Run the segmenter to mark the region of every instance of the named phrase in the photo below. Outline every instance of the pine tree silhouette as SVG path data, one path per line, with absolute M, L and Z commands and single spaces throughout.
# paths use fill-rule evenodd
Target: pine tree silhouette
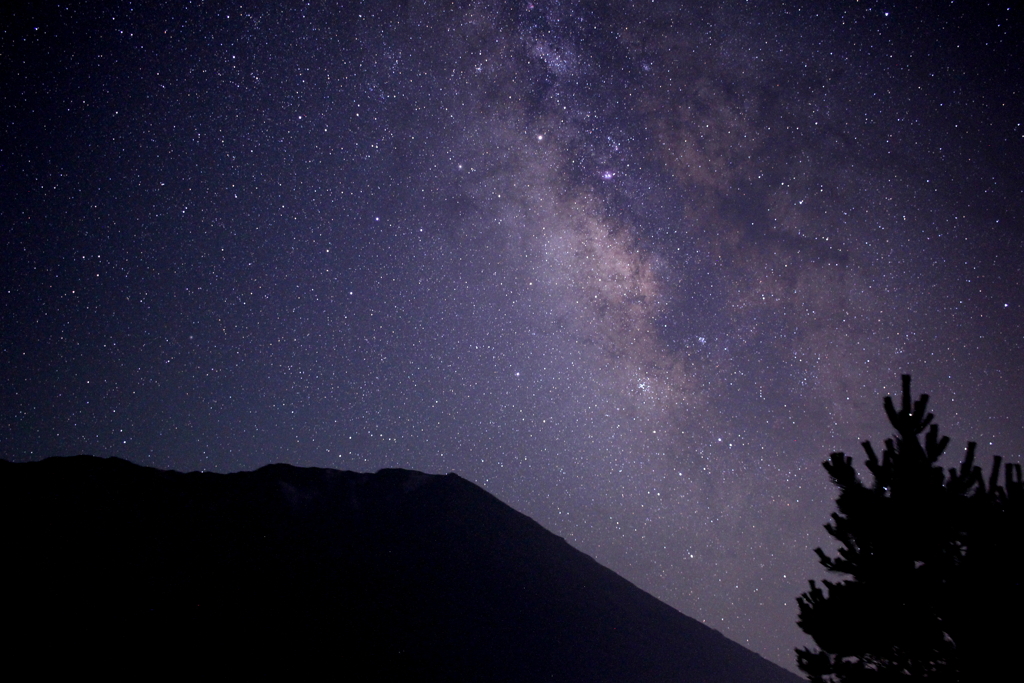
M 987 680 L 1010 655 L 1009 644 L 1019 640 L 1021 630 L 1015 619 L 1021 612 L 1020 546 L 1022 486 L 1020 464 L 1005 465 L 1005 486 L 999 485 L 1001 459 L 996 457 L 987 485 L 980 467 L 974 464 L 975 443 L 969 443 L 961 467 L 944 472 L 938 462 L 950 440 L 938 432 L 925 395 L 911 403 L 910 376 L 904 375 L 901 407 L 897 411 L 890 396 L 884 399 L 885 411 L 895 431 L 879 458 L 870 442 L 863 442 L 872 484 L 862 484 L 849 457 L 836 452 L 823 464 L 838 488 L 837 509 L 825 530 L 840 543 L 836 557 L 828 556 L 820 547 L 815 550 L 823 567 L 846 578 L 842 581 L 810 582 L 810 590 L 798 597 L 800 628 L 813 637 L 818 649 L 797 649 L 798 666 L 815 682 L 960 681 Z M 997 603 L 988 591 L 998 585 L 1003 589 Z

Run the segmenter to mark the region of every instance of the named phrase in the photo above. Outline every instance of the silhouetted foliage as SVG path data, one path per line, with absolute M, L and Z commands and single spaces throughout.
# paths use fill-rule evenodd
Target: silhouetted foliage
M 846 580 L 810 582 L 810 590 L 799 597 L 799 626 L 814 639 L 818 649 L 798 648 L 798 665 L 811 681 L 826 683 L 873 681 L 978 681 L 1002 679 L 1016 653 L 1009 649 L 1020 642 L 1022 597 L 1020 537 L 1024 496 L 1020 464 L 1003 464 L 996 456 L 988 479 L 974 462 L 976 443 L 970 442 L 959 468 L 944 471 L 937 463 L 949 442 L 932 422 L 926 394 L 911 404 L 910 377 L 904 374 L 901 408 L 897 411 L 890 396 L 884 399 L 885 411 L 895 431 L 879 458 L 870 442 L 863 442 L 872 483 L 862 484 L 849 457 L 835 452 L 823 465 L 838 488 L 837 509 L 825 530 L 841 544 L 834 558 L 816 548 L 822 566 Z

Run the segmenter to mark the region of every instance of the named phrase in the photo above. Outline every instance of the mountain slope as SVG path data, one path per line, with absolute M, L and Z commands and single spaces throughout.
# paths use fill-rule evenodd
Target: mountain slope
M 117 460 L 81 456 L 18 464 L 0 461 L 0 512 L 4 521 L 2 579 L 7 622 L 20 625 L 11 652 L 28 653 L 74 651 L 81 661 L 151 666 L 153 661 L 204 662 L 235 669 L 331 670 L 337 680 L 538 681 L 789 681 L 800 679 L 650 596 L 476 486 L 454 474 L 439 476 L 385 469 L 375 475 L 278 465 L 232 475 L 164 472 Z

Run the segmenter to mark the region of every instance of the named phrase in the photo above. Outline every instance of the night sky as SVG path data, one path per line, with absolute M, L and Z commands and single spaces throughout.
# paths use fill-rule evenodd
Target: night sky
M 0 15 L 0 457 L 18 461 L 85 453 L 178 470 L 239 471 L 273 462 L 364 471 L 400 467 L 465 476 L 658 597 L 778 663 L 794 669 L 796 597 L 821 571 L 814 558 L 835 494 L 820 463 L 835 449 L 862 458 L 858 441 L 888 436 L 881 400 L 910 372 L 951 441 L 949 467 L 971 438 L 984 456 L 1024 453 L 1019 417 L 1024 411 L 1024 15 L 1017 4 L 797 2 L 367 0 L 363 2 L 12 3 Z

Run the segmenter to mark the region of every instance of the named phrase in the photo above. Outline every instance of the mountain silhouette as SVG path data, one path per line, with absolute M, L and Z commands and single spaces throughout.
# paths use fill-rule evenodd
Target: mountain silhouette
M 3 522 L 1 574 L 8 666 L 33 662 L 38 671 L 63 665 L 142 672 L 173 668 L 214 667 L 237 673 L 273 672 L 345 680 L 469 681 L 792 682 L 801 679 L 652 597 L 464 478 L 393 469 L 367 474 L 277 464 L 235 474 L 179 473 L 143 467 L 121 460 L 78 456 L 27 463 L 0 462 L 0 512 Z

